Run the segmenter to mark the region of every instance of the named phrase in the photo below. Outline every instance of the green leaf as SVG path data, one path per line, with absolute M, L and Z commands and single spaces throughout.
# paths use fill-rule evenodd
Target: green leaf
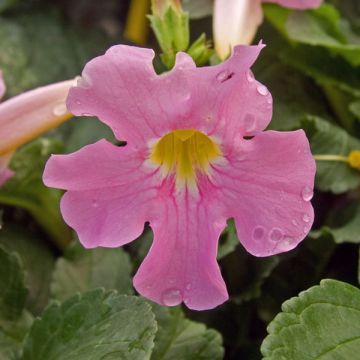
M 221 335 L 216 331 L 212 329 L 207 329 L 203 324 L 192 321 L 185 318 L 180 308 L 167 308 L 154 305 L 153 307 L 158 325 L 158 331 L 155 340 L 155 346 L 151 358 L 153 360 L 210 360 L 223 359 L 224 352 Z
M 261 346 L 261 350 L 265 360 L 289 359 L 294 360 L 333 359 L 353 359 L 355 354 L 360 352 L 360 289 L 337 280 L 322 280 L 319 286 L 315 286 L 301 293 L 296 297 L 285 302 L 282 307 L 282 313 L 278 314 L 268 327 L 268 335 Z
M 32 321 L 31 315 L 24 311 L 24 306 L 27 294 L 27 290 L 24 284 L 24 274 L 19 257 L 16 253 L 9 253 L 0 246 L 0 360 L 9 360 L 14 358 L 20 349 L 22 340 Z
M 61 216 L 59 209 L 59 202 L 62 192 L 58 190 L 48 188 L 43 185 L 42 180 L 42 174 L 45 164 L 50 154 L 60 152 L 62 147 L 60 143 L 54 140 L 40 138 L 26 145 L 16 152 L 11 162 L 10 167 L 15 172 L 15 176 L 10 179 L 0 190 L 0 203 L 8 205 L 17 206 L 27 210 L 51 237 L 60 248 L 64 248 L 71 240 L 71 234 L 70 230 L 65 224 Z
M 56 265 L 51 286 L 52 295 L 59 300 L 64 300 L 72 296 L 77 292 L 82 292 L 100 287 L 110 290 L 114 289 L 123 294 L 132 294 L 131 276 L 132 268 L 128 254 L 124 252 L 122 248 L 114 249 L 99 248 L 91 250 L 84 249 L 79 243 L 75 243 L 66 251 L 64 257 L 59 258 Z
M 201 66 L 207 64 L 214 53 L 209 42 L 206 40 L 206 36 L 203 32 L 199 37 L 189 48 L 187 52 L 193 59 L 197 65 L 197 66 Z
M 352 32 L 345 19 L 341 19 L 339 13 L 336 8 L 328 4 L 323 4 L 320 8 L 310 11 L 297 11 L 293 12 L 283 9 L 279 9 L 272 5 L 265 6 L 265 12 L 269 21 L 291 41 L 308 45 L 326 48 L 332 52 L 341 56 L 354 66 L 360 65 L 360 38 L 356 34 Z
M 332 124 L 323 119 L 317 117 L 309 116 L 302 121 L 302 125 L 310 141 L 312 152 L 315 155 L 341 155 L 346 157 L 351 151 L 360 149 L 360 140 L 351 136 L 344 130 L 334 124 Z M 360 184 L 360 172 L 351 168 L 347 163 L 339 161 L 317 161 L 316 186 L 320 191 L 330 191 L 337 194 L 342 193 L 357 188 Z
M 21 258 L 24 269 L 26 273 L 25 283 L 29 291 L 26 307 L 35 314 L 39 314 L 48 302 L 50 291 L 50 284 L 52 273 L 55 263 L 55 256 L 52 251 L 48 242 L 40 238 L 38 234 L 28 229 L 25 229 L 23 223 L 15 225 L 6 222 L 0 232 L 0 245 L 9 251 L 16 251 Z
M 317 238 L 322 235 L 327 234 L 331 236 L 336 243 L 342 243 L 347 242 L 356 243 L 360 243 L 360 205 L 358 201 L 351 203 L 347 203 L 341 208 L 334 208 L 331 212 L 329 217 L 326 222 L 326 225 L 321 228 L 321 230 L 312 232 L 312 237 Z
M 12 7 L 18 3 L 20 1 L 18 0 L 0 0 L 0 12 L 1 12 L 7 9 Z
M 360 101 L 354 101 L 356 102 L 352 102 L 349 106 L 351 112 L 359 121 L 360 119 Z
M 234 251 L 237 246 L 239 245 L 239 240 L 236 231 L 235 225 L 233 220 L 229 220 L 226 228 L 220 238 L 219 243 L 217 258 L 218 260 L 224 257 Z
M 27 290 L 24 284 L 24 275 L 21 263 L 18 255 L 14 253 L 9 253 L 0 247 L 0 319 L 11 321 L 17 320 L 21 316 L 26 298 L 27 294 Z
M 149 359 L 153 345 L 153 341 L 156 330 L 156 323 L 150 305 L 143 300 L 133 296 L 119 295 L 115 292 L 108 292 L 98 289 L 88 293 L 77 295 L 60 305 L 58 302 L 51 303 L 44 312 L 42 318 L 35 321 L 25 341 L 23 353 L 21 360 L 37 360 L 41 359 L 52 360 L 64 359 L 69 360 L 126 359 L 137 360 Z
M 37 86 L 68 79 L 80 74 L 82 68 L 86 61 L 103 51 L 110 44 L 102 32 L 91 29 L 83 29 L 64 23 L 64 19 L 55 11 L 43 12 L 4 17 L 0 19 L 0 41 L 1 45 L 0 60 L 0 67 L 3 71 L 7 87 L 7 95 L 12 96 Z

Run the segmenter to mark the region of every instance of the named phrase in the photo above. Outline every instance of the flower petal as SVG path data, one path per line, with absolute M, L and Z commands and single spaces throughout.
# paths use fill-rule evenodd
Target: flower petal
M 6 90 L 6 86 L 4 81 L 2 72 L 0 69 L 0 101 L 1 99 L 4 95 Z
M 284 7 L 302 10 L 307 9 L 316 8 L 320 6 L 323 1 L 324 0 L 262 0 L 263 2 L 267 2 L 276 3 Z
M 233 47 L 240 44 L 249 45 L 255 37 L 257 30 L 263 20 L 263 15 L 261 7 L 261 0 L 215 0 L 214 6 L 213 27 L 215 47 L 218 56 L 224 61 L 231 52 Z
M 141 179 L 146 175 L 141 167 L 147 154 L 137 151 L 128 145 L 124 147 L 118 147 L 104 140 L 101 140 L 94 144 L 88 145 L 71 154 L 65 155 L 52 155 L 46 164 L 43 176 L 43 181 L 47 186 L 61 189 L 79 191 L 88 190 L 127 185 L 137 177 Z M 149 169 L 149 176 L 154 170 Z
M 303 240 L 311 228 L 314 217 L 314 213 L 310 200 L 312 196 L 316 166 L 311 154 L 307 138 L 302 130 L 291 132 L 280 132 L 270 131 L 259 134 L 251 140 L 244 140 L 229 160 L 227 167 L 214 167 L 213 180 L 222 194 L 222 200 L 227 206 L 227 216 L 235 218 L 238 236 L 241 242 L 250 253 L 256 256 L 267 256 L 293 249 Z
M 255 80 L 250 69 L 265 45 L 260 44 L 256 46 L 239 46 L 235 47 L 232 57 L 221 64 L 216 66 L 198 68 L 188 75 L 192 85 L 191 104 L 191 117 L 198 122 L 196 129 L 208 135 L 217 137 L 230 148 L 240 136 L 253 135 L 265 129 L 272 117 L 272 97 L 266 87 Z
M 227 300 L 228 296 L 216 259 L 218 239 L 222 230 L 226 225 L 225 219 L 219 222 L 218 211 L 206 199 L 198 200 L 192 199 L 189 194 L 185 192 L 175 198 L 164 196 L 164 200 L 157 210 L 157 216 L 149 221 L 154 233 L 154 240 L 150 250 L 134 278 L 134 285 L 138 292 L 144 296 L 160 304 L 168 306 L 178 305 L 183 301 L 190 309 L 201 310 L 214 308 Z
M 119 148 L 103 140 L 91 145 L 87 146 L 72 154 L 52 156 L 46 166 L 44 176 L 45 185 L 68 190 L 61 200 L 61 211 L 65 221 L 76 231 L 82 244 L 89 249 L 98 246 L 109 247 L 117 247 L 132 241 L 142 233 L 152 201 L 157 193 L 153 185 L 154 174 L 139 168 L 139 155 L 131 155 L 127 148 Z
M 35 89 L 16 96 L 0 104 L 0 126 L 1 132 L 0 151 L 0 155 L 10 152 L 42 133 L 57 126 L 66 120 L 70 119 L 72 116 L 67 110 L 65 104 L 65 100 L 70 87 L 74 84 L 74 79 L 62 82 L 53 84 Z
M 103 56 L 96 57 L 86 65 L 82 74 L 82 78 L 77 87 L 71 89 L 67 103 L 70 110 L 76 115 L 95 115 L 112 128 L 116 137 L 135 145 L 143 146 L 151 139 L 161 137 L 165 131 L 170 131 L 170 124 L 175 122 L 186 110 L 185 104 L 189 97 L 189 89 L 182 73 L 185 67 L 196 67 L 190 57 L 183 54 L 178 57 L 176 67 L 171 71 L 160 76 L 155 73 L 152 62 L 154 55 L 153 50 L 122 45 L 111 47 Z

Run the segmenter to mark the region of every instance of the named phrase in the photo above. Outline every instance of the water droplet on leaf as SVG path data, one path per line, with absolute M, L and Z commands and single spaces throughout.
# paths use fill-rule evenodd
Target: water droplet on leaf
M 162 295 L 162 301 L 165 306 L 175 306 L 181 303 L 182 299 L 182 295 L 180 290 L 175 288 L 171 289 L 169 289 L 165 291 Z

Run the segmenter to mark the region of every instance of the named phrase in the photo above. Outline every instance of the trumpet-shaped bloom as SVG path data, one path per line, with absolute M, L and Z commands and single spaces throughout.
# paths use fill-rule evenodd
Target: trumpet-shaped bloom
M 258 28 L 263 20 L 263 14 L 261 6 L 262 3 L 276 3 L 284 7 L 301 10 L 315 8 L 321 5 L 322 0 L 215 0 L 214 6 L 213 25 L 214 38 L 215 48 L 217 53 L 221 59 L 225 59 L 230 54 L 231 50 L 235 45 L 244 44 L 250 44 L 256 34 Z
M 7 167 L 16 148 L 33 139 L 33 138 L 71 118 L 72 114 L 67 111 L 65 102 L 69 89 L 75 84 L 74 79 L 38 88 L 24 93 L 14 97 L 4 102 L 0 106 L 0 186 L 4 184 L 14 173 Z M 0 98 L 4 95 L 5 87 L 1 72 L 0 73 Z
M 104 140 L 87 146 L 70 155 L 53 155 L 46 164 L 43 180 L 49 186 L 67 190 L 61 201 L 61 209 L 64 219 L 77 233 L 82 244 L 87 248 L 102 247 L 116 247 L 129 243 L 142 233 L 145 221 L 149 223 L 154 233 L 154 239 L 150 250 L 134 278 L 134 287 L 144 296 L 158 303 L 170 306 L 184 302 L 189 308 L 198 310 L 214 308 L 229 297 L 216 260 L 218 240 L 228 218 L 234 218 L 241 243 L 254 256 L 267 256 L 294 249 L 310 230 L 314 214 L 310 201 L 314 182 L 315 164 L 311 154 L 308 141 L 302 130 L 290 132 L 263 131 L 272 117 L 272 98 L 267 88 L 255 80 L 249 69 L 264 46 L 238 46 L 229 60 L 217 66 L 198 68 L 187 54 L 179 52 L 174 70 L 161 75 L 155 73 L 152 63 L 154 55 L 152 50 L 120 45 L 112 47 L 102 56 L 95 58 L 86 65 L 80 83 L 69 92 L 68 107 L 75 115 L 94 114 L 111 127 L 116 137 L 128 141 L 126 146 L 118 147 Z

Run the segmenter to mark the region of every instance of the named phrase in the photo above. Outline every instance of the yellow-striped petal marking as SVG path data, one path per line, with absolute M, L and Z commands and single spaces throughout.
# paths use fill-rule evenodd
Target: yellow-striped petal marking
M 199 172 L 210 175 L 210 164 L 214 162 L 223 155 L 218 145 L 208 136 L 198 131 L 190 129 L 184 130 L 176 130 L 169 133 L 164 136 L 151 147 L 150 160 L 155 164 L 161 166 L 162 175 L 165 176 L 175 174 L 177 187 L 185 185 L 196 186 L 197 174 Z

